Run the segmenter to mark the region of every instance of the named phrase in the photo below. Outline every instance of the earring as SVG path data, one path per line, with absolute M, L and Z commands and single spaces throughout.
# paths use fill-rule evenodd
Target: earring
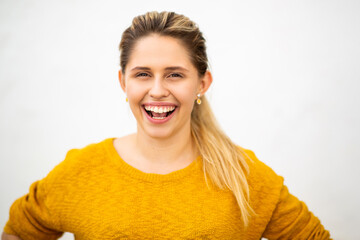
M 197 100 L 196 101 L 199 106 L 201 103 L 200 95 L 201 96 L 199 93 L 197 96 Z
M 126 102 L 128 102 L 128 98 L 126 96 Z

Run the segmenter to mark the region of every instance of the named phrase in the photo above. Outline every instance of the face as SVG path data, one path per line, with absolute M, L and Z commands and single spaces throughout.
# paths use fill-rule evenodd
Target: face
M 174 38 L 155 35 L 151 35 L 139 40 L 136 44 L 131 54 L 123 75 L 119 71 L 119 76 L 122 87 L 128 98 L 130 107 L 137 121 L 138 129 L 138 134 L 142 133 L 154 138 L 168 138 L 177 134 L 186 132 L 190 133 L 190 127 L 191 113 L 198 93 L 203 95 L 211 83 L 211 77 L 210 73 L 206 73 L 203 77 L 199 77 L 197 70 L 193 65 L 191 61 L 186 48 L 182 45 L 180 41 Z

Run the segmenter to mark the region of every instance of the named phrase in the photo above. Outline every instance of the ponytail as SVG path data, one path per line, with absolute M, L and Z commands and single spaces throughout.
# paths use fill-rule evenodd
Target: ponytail
M 201 105 L 195 104 L 192 112 L 191 121 L 191 132 L 203 160 L 203 169 L 207 186 L 209 187 L 207 176 L 208 175 L 214 184 L 221 189 L 228 189 L 232 191 L 235 197 L 241 212 L 243 221 L 245 226 L 249 223 L 249 218 L 253 212 L 252 208 L 249 204 L 249 187 L 247 181 L 247 174 L 249 173 L 249 169 L 244 157 L 245 153 L 228 138 L 220 128 L 211 109 L 208 101 L 204 95 L 201 100 Z

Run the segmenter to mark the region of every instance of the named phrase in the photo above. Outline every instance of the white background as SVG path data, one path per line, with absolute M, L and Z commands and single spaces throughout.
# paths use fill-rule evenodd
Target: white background
M 31 183 L 42 178 L 57 164 L 62 161 L 68 149 L 77 148 L 111 137 L 121 136 L 135 131 L 136 125 L 117 81 L 117 74 L 119 62 L 118 44 L 123 30 L 130 24 L 133 17 L 151 10 L 169 10 L 184 14 L 198 23 L 208 41 L 208 52 L 214 79 L 209 96 L 218 119 L 226 132 L 238 145 L 254 150 L 258 157 L 285 178 L 285 183 L 293 194 L 305 202 L 315 215 L 319 217 L 334 239 L 360 239 L 358 228 L 360 224 L 359 192 L 360 128 L 360 1 L 338 0 L 268 1 L 122 1 L 118 0 L 108 1 L 71 0 L 63 1 L 36 0 L 30 1 L 0 0 L 0 192 L 0 225 L 4 226 L 8 216 L 8 210 L 15 199 L 27 193 Z M 73 239 L 72 234 L 66 234 L 62 239 Z

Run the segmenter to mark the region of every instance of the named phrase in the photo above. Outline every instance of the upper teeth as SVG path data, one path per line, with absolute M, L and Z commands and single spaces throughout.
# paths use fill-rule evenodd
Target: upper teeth
M 148 111 L 150 111 L 158 113 L 163 113 L 172 111 L 176 108 L 173 106 L 145 106 L 145 109 Z

